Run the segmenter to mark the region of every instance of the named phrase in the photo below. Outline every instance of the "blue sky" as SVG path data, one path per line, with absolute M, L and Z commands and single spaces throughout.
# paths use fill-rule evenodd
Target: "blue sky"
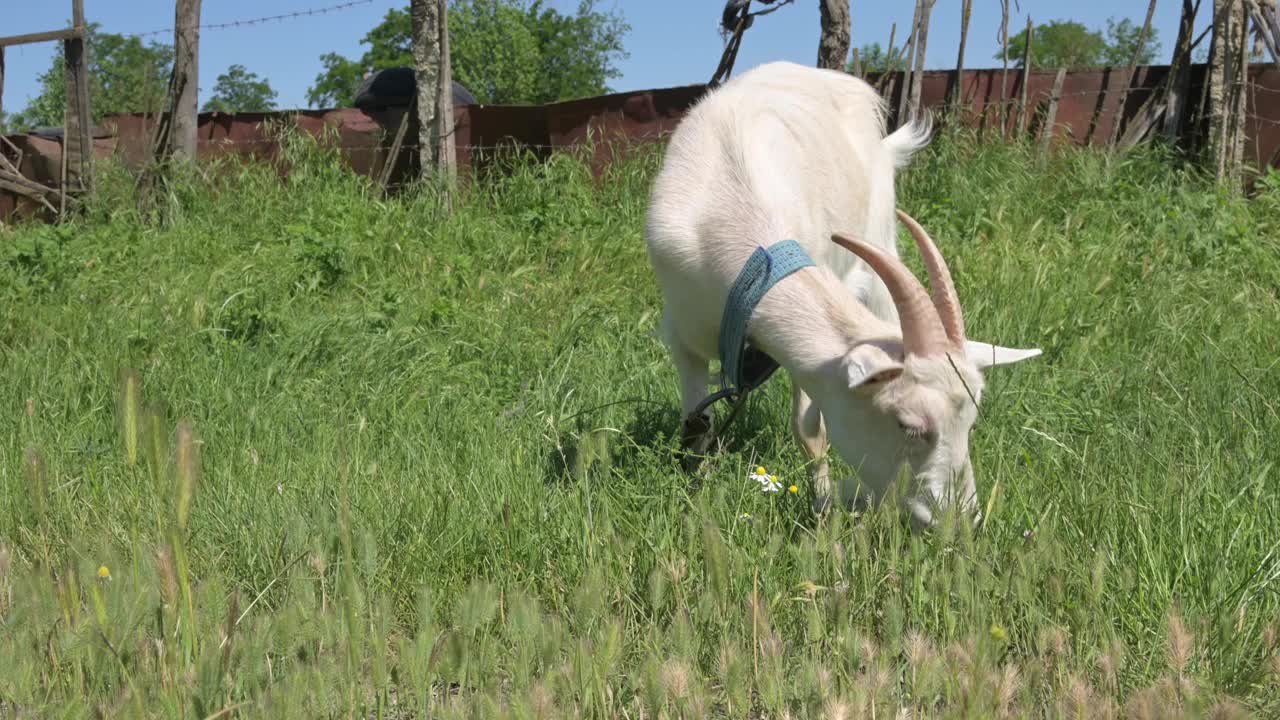
M 281 107 L 306 107 L 306 91 L 320 70 L 319 55 L 332 51 L 356 58 L 363 50 L 359 40 L 390 8 L 407 6 L 407 0 L 374 0 L 362 5 L 326 14 L 248 27 L 208 30 L 201 35 L 201 103 L 207 98 L 217 75 L 236 62 L 267 78 L 277 91 Z M 600 6 L 618 8 L 632 27 L 624 40 L 629 57 L 619 63 L 623 75 L 612 82 L 615 90 L 623 91 L 706 82 L 715 69 L 724 45 L 716 26 L 724 0 L 600 0 Z M 757 21 L 747 33 L 734 72 L 768 61 L 783 59 L 809 64 L 815 63 L 819 24 L 817 0 L 798 0 Z M 1031 15 L 1037 23 L 1057 19 L 1073 19 L 1100 30 L 1108 17 L 1127 17 L 1141 23 L 1147 0 L 1016 0 L 1020 9 L 1011 20 L 1011 36 Z M 174 15 L 174 0 L 85 0 L 87 19 L 101 23 L 104 31 L 131 34 L 172 27 Z M 22 108 L 37 91 L 36 75 L 48 68 L 54 43 L 7 48 L 3 108 L 11 113 Z M 898 24 L 900 38 L 909 24 L 914 3 L 909 0 L 882 1 L 852 0 L 854 46 L 875 41 L 886 44 L 892 22 Z M 343 0 L 204 0 L 202 24 L 215 24 L 332 6 Z M 2 35 L 35 32 L 65 26 L 70 14 L 69 0 L 4 0 Z M 960 0 L 938 0 L 932 15 L 926 67 L 953 67 L 958 49 Z M 998 51 L 999 0 L 975 0 L 966 55 L 967 68 L 999 65 L 990 58 Z M 1166 0 L 1158 4 L 1154 23 L 1164 58 L 1172 47 L 1181 3 Z M 549 0 L 548 4 L 564 12 L 573 12 L 578 0 Z M 171 33 L 151 38 L 172 43 Z M 1202 11 L 1199 25 L 1207 24 L 1208 11 Z

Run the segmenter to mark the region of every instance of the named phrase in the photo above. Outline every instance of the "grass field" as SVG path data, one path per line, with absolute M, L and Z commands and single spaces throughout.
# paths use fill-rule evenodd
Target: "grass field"
M 617 166 L 598 184 L 568 155 L 469 189 L 447 217 L 425 191 L 385 201 L 328 155 L 296 142 L 286 183 L 261 164 L 177 184 L 161 198 L 165 221 L 145 222 L 118 174 L 77 223 L 0 230 L 0 717 L 837 717 L 1276 717 L 1280 710 L 1280 353 L 1280 180 L 1251 200 L 1235 199 L 1152 153 L 1118 159 L 1067 149 L 1041 167 L 1026 148 L 984 145 L 967 136 L 940 138 L 901 179 L 901 205 L 924 223 L 948 255 L 974 338 L 1046 350 L 1041 358 L 993 373 L 971 444 L 986 523 L 976 532 L 952 524 L 916 537 L 892 510 L 812 520 L 802 459 L 787 432 L 788 379 L 778 374 L 735 426 L 730 446 L 695 477 L 682 474 L 673 453 L 678 401 L 675 374 L 653 331 L 661 308 L 640 237 L 648 183 L 660 159 L 656 151 Z M 764 495 L 746 475 L 762 464 L 799 491 Z

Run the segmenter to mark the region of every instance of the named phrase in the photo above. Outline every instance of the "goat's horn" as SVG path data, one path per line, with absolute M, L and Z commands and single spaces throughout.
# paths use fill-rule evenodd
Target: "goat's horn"
M 948 338 L 957 347 L 963 348 L 966 336 L 963 315 L 953 280 L 941 253 L 923 227 L 905 212 L 899 209 L 895 211 L 899 219 L 907 228 L 912 236 L 925 264 L 928 273 L 933 303 L 940 318 Z
M 864 260 L 883 281 L 891 295 L 899 314 L 905 353 L 925 356 L 946 350 L 947 342 L 945 331 L 925 289 L 920 282 L 900 260 L 864 242 L 852 239 L 839 234 L 832 234 L 832 240 Z

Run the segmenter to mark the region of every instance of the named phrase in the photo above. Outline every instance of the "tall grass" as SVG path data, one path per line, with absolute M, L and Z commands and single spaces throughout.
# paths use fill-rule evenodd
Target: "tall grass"
M 654 332 L 660 306 L 641 240 L 643 204 L 660 152 L 643 153 L 594 180 L 583 161 L 563 155 L 465 189 L 447 216 L 426 189 L 387 201 L 326 151 L 290 144 L 286 179 L 264 164 L 233 166 L 171 184 L 143 218 L 123 176 L 111 177 L 81 223 L 0 230 L 0 716 L 295 717 L 1074 717 L 1273 716 L 1280 711 L 1280 499 L 1275 328 L 1280 324 L 1280 182 L 1244 202 L 1151 152 L 1115 160 L 1068 149 L 1041 168 L 1027 149 L 944 136 L 901 179 L 901 204 L 927 226 L 948 255 L 974 338 L 1046 350 L 1036 361 L 994 372 L 972 446 L 987 521 L 976 533 L 959 523 L 914 536 L 891 509 L 812 520 L 802 459 L 787 434 L 788 380 L 779 375 L 750 403 L 726 450 L 695 477 L 681 473 L 674 453 L 678 383 Z M 800 491 L 765 495 L 746 476 L 761 463 Z

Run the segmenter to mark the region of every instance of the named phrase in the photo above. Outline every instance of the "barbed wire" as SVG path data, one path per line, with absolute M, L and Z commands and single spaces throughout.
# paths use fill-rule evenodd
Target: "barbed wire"
M 277 15 L 220 23 L 197 26 L 199 31 L 216 30 L 243 27 L 258 25 L 270 22 L 280 22 L 305 17 L 322 15 L 343 10 L 362 5 L 371 4 L 375 0 L 350 0 L 350 1 L 331 6 L 316 8 Z M 139 38 L 176 32 L 176 28 L 170 27 L 162 29 L 137 33 L 126 34 L 125 37 Z

